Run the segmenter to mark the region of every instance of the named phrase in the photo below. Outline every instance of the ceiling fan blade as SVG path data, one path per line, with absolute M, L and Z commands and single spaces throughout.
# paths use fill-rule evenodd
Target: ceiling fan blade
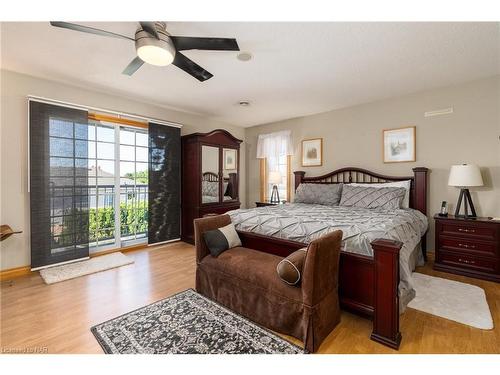
M 138 57 L 135 57 L 124 70 L 122 73 L 123 74 L 130 76 L 136 72 L 144 63 L 145 62 Z
M 184 55 L 179 52 L 177 52 L 174 59 L 173 64 L 186 72 L 197 79 L 202 82 L 211 78 L 213 75 L 191 60 Z
M 157 39 L 160 39 L 156 29 L 155 24 L 154 22 L 145 22 L 143 21 L 138 23 L 140 24 L 142 29 L 148 33 L 153 36 Z
M 178 51 L 195 49 L 202 50 L 217 50 L 236 51 L 240 50 L 238 45 L 236 39 L 232 38 L 218 38 L 196 37 L 170 36 L 171 40 Z
M 76 24 L 72 23 L 57 21 L 51 21 L 50 24 L 55 27 L 59 27 L 76 31 L 88 33 L 96 35 L 111 37 L 130 40 L 135 42 L 135 39 L 119 34 L 99 29 L 91 27 Z

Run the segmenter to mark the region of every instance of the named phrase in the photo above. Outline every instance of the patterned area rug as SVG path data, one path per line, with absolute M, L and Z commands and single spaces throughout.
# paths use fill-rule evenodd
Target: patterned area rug
M 296 354 L 305 352 L 300 348 L 292 344 L 269 331 L 236 314 L 190 289 L 95 326 L 91 330 L 105 352 L 113 354 L 274 354 Z

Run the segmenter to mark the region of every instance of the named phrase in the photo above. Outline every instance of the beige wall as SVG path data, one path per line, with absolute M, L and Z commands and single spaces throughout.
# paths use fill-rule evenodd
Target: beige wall
M 181 134 L 188 134 L 194 132 L 205 132 L 218 128 L 224 128 L 240 139 L 244 139 L 244 128 L 210 120 L 200 116 L 159 107 L 121 97 L 84 89 L 8 71 L 1 70 L 1 100 L 0 104 L 1 118 L 0 146 L 1 164 L 0 223 L 9 225 L 18 230 L 22 230 L 24 234 L 16 235 L 1 243 L 0 254 L 0 270 L 30 265 L 29 233 L 29 195 L 27 191 L 27 149 L 28 145 L 27 126 L 27 95 L 35 95 L 85 105 L 143 115 L 184 124 Z M 243 206 L 245 201 L 245 142 L 241 146 L 242 159 L 240 164 L 241 168 L 240 184 L 241 188 L 240 195 Z
M 292 130 L 295 154 L 292 158 L 292 171 L 303 170 L 310 176 L 322 174 L 341 167 L 350 166 L 362 167 L 388 175 L 411 175 L 413 166 L 424 166 L 431 169 L 429 177 L 430 182 L 428 212 L 430 216 L 439 211 L 441 201 L 446 199 L 450 203 L 449 211 L 454 212 L 459 190 L 446 186 L 450 165 L 465 162 L 478 164 L 481 168 L 485 186 L 472 190 L 472 197 L 479 215 L 500 217 L 500 76 L 490 78 L 451 87 L 443 88 L 314 115 L 248 128 L 245 133 L 247 157 L 247 206 L 252 207 L 259 198 L 259 163 L 255 156 L 258 134 L 287 129 Z M 384 164 L 382 158 L 382 129 L 402 127 L 407 125 L 416 125 L 416 162 L 406 163 Z M 323 137 L 324 153 L 323 167 L 300 167 L 300 143 L 302 139 Z M 454 108 L 454 114 L 424 118 L 424 112 L 450 107 Z M 430 249 L 433 249 L 433 220 L 430 224 Z

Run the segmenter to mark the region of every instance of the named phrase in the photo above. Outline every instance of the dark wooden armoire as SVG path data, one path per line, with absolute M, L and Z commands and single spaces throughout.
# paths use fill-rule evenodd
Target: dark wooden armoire
M 208 214 L 221 214 L 240 207 L 239 194 L 239 165 L 240 157 L 239 150 L 241 141 L 224 130 L 218 129 L 207 133 L 195 133 L 187 135 L 181 137 L 182 151 L 182 201 L 181 205 L 182 215 L 182 230 L 181 237 L 184 242 L 194 243 L 194 237 L 193 220 Z

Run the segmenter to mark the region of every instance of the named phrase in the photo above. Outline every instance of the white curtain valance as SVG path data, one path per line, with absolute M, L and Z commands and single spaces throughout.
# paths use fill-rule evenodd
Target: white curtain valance
M 257 151 L 256 158 L 274 158 L 285 155 L 293 155 L 293 148 L 290 129 L 285 131 L 273 132 L 275 133 L 262 134 L 258 136 Z

